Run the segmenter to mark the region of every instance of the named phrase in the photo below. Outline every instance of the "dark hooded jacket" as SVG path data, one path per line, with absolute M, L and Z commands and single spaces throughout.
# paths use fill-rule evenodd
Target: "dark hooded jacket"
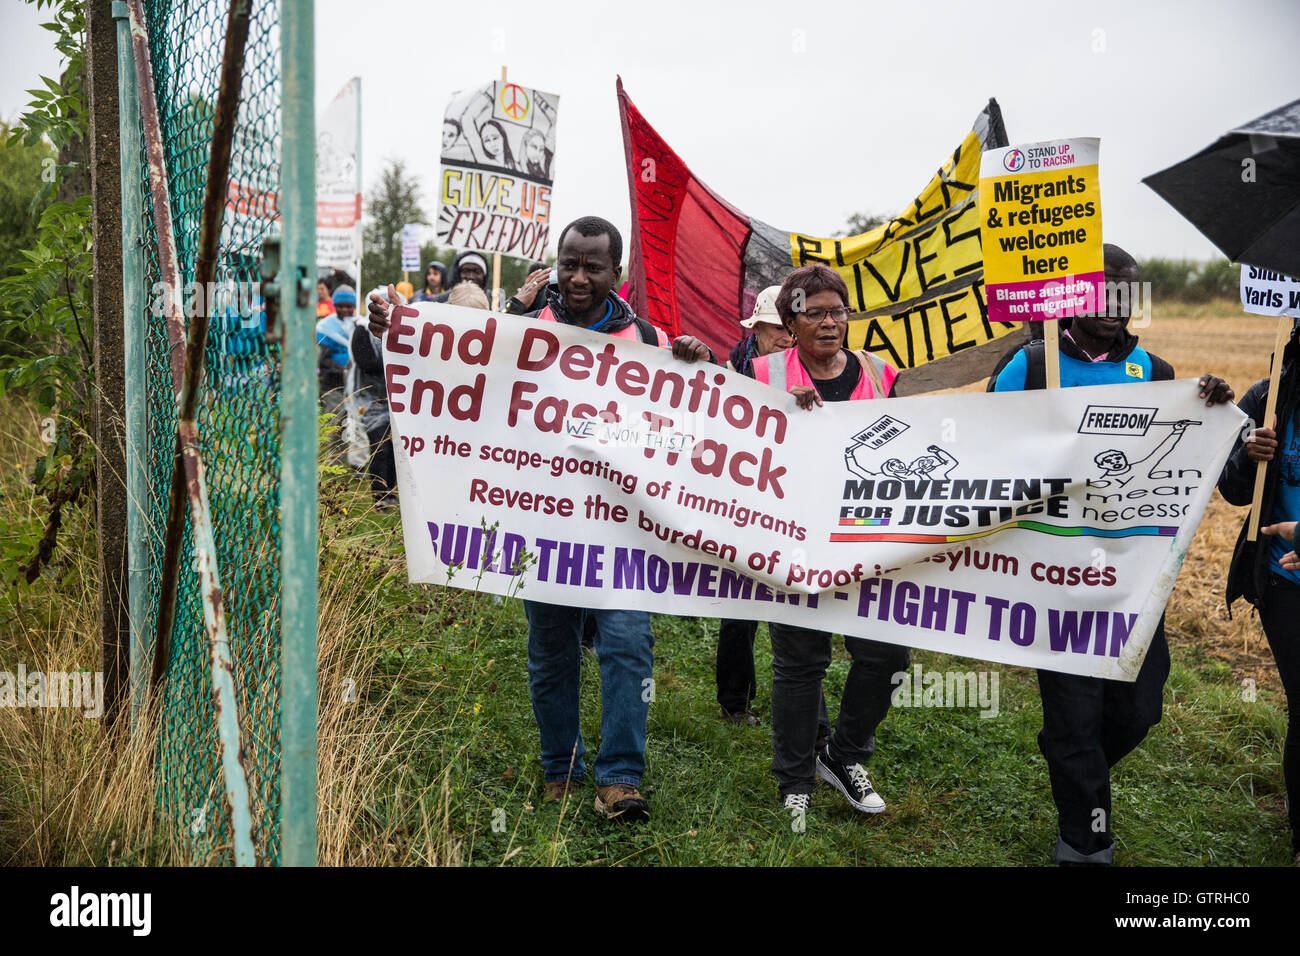
M 611 334 L 619 332 L 636 322 L 643 322 L 633 312 L 629 304 L 616 293 L 612 291 L 607 295 L 606 303 L 611 303 L 613 307 L 609 318 L 590 327 L 591 330 Z M 545 299 L 543 304 L 527 314 L 528 317 L 537 317 L 548 306 L 557 320 L 564 324 L 584 327 L 574 317 L 564 304 L 557 285 L 548 285 L 545 291 Z M 642 340 L 654 343 L 654 337 L 647 339 L 643 333 Z
M 486 254 L 473 250 L 464 250 L 454 258 L 448 271 L 445 283 L 445 290 L 437 295 L 421 301 L 448 302 L 451 290 L 461 281 L 460 274 L 460 264 L 465 257 L 475 255 L 487 260 Z M 488 296 L 490 302 L 492 297 L 488 291 L 488 283 L 489 279 L 486 268 L 484 278 L 478 284 Z
M 435 301 L 441 293 L 429 294 L 427 291 L 427 274 L 430 268 L 436 266 L 439 268 L 442 279 L 443 292 L 447 291 L 449 287 L 446 280 L 447 274 L 447 268 L 435 260 L 426 264 L 423 275 L 426 277 L 426 285 L 412 297 L 412 302 Z
M 1245 540 L 1251 520 L 1260 525 L 1270 523 L 1277 492 L 1281 456 L 1277 453 L 1267 465 L 1260 516 L 1248 514 L 1238 537 L 1227 575 L 1225 598 L 1229 610 L 1238 597 L 1243 597 L 1257 608 L 1261 607 L 1270 577 L 1270 540 L 1262 536 L 1256 543 Z M 1276 411 L 1279 452 L 1288 423 L 1300 408 L 1300 339 L 1295 329 L 1284 350 Z M 1218 481 L 1218 491 L 1232 505 L 1247 506 L 1252 503 L 1257 466 L 1247 457 L 1244 435 L 1240 435 Z M 1254 383 L 1238 404 L 1239 409 L 1250 417 L 1256 427 L 1265 427 L 1264 417 L 1270 381 L 1266 378 Z

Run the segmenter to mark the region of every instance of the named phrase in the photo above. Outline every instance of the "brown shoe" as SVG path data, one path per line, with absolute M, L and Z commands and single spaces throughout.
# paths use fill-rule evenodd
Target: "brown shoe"
M 613 784 L 606 786 L 598 786 L 595 809 L 610 819 L 622 822 L 639 822 L 648 821 L 650 816 L 648 804 L 636 787 L 625 784 Z
M 722 708 L 721 712 L 724 720 L 732 724 L 740 726 L 757 726 L 759 722 L 758 718 L 751 710 L 747 709 L 740 711 L 732 712 Z
M 581 786 L 581 781 L 567 778 L 563 780 L 546 781 L 544 787 L 543 804 L 562 801 L 577 793 Z

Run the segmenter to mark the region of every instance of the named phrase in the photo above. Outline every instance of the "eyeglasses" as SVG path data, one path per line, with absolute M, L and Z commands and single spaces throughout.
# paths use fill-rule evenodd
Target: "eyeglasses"
M 834 322 L 846 321 L 851 313 L 851 309 L 847 307 L 838 307 L 830 309 L 811 308 L 799 313 L 815 324 L 820 324 L 828 315 Z

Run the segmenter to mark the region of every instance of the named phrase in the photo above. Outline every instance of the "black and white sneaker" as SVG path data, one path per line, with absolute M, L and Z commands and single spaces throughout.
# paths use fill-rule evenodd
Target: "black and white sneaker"
M 802 793 L 788 793 L 782 799 L 782 808 L 792 813 L 797 812 L 802 814 L 806 814 L 810 806 L 810 795 Z
M 857 763 L 847 765 L 832 757 L 828 745 L 817 752 L 816 765 L 818 775 L 841 792 L 855 809 L 867 813 L 878 813 L 883 811 L 887 805 L 872 786 L 864 767 Z

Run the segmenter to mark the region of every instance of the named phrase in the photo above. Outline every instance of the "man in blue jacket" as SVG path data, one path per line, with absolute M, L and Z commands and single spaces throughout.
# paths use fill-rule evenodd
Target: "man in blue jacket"
M 1058 837 L 1053 858 L 1062 865 L 1105 865 L 1113 862 L 1114 844 L 1111 826 L 1110 768 L 1139 745 L 1161 716 L 1163 688 L 1171 663 L 1162 615 L 1135 683 L 1039 670 L 1038 680 L 1043 710 L 1043 728 L 1037 740 L 1047 763 L 1053 796 L 1058 810 Z M 1120 247 L 1106 243 L 1103 254 L 1108 306 L 1099 313 L 1059 320 L 1060 384 L 1065 387 L 1172 380 L 1176 377 L 1172 366 L 1139 346 L 1137 337 L 1128 331 L 1131 297 L 1116 293 L 1139 280 L 1137 261 Z M 1045 387 L 1045 351 L 1041 340 L 1033 340 L 1004 357 L 989 384 L 989 391 L 1015 391 Z M 1206 374 L 1198 380 L 1199 395 L 1209 405 L 1231 401 L 1234 393 L 1222 379 Z

